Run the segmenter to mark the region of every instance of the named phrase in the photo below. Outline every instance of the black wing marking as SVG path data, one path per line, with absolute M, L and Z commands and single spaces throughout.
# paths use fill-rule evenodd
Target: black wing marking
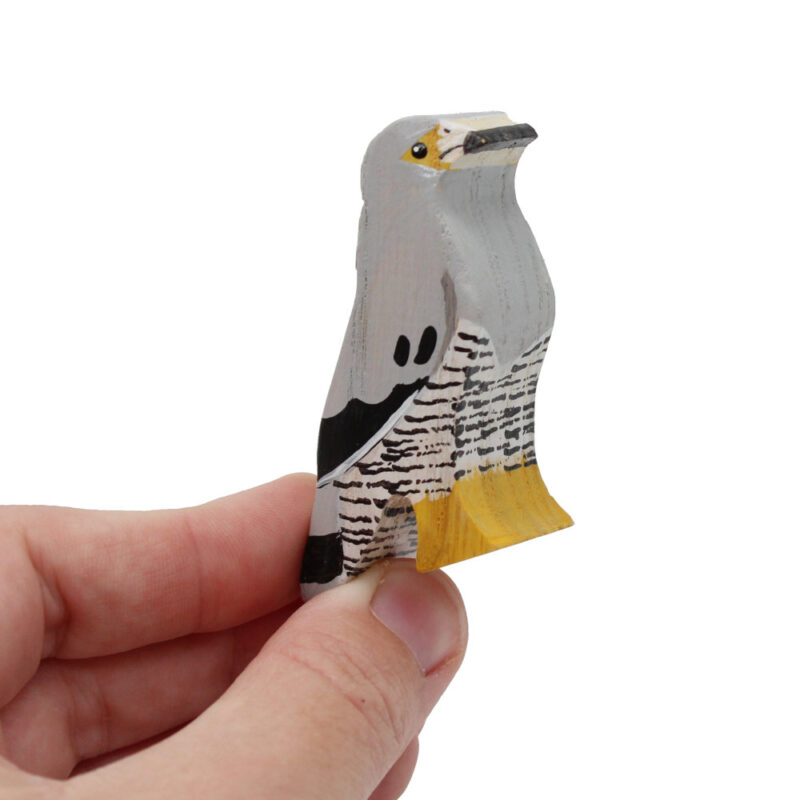
M 410 343 L 408 338 L 404 335 L 400 335 L 397 341 L 393 357 L 396 364 L 402 367 L 407 364 L 410 353 Z
M 398 384 L 384 400 L 373 404 L 354 398 L 349 401 L 342 411 L 333 416 L 322 419 L 320 425 L 317 458 L 318 476 L 322 477 L 336 468 L 367 443 L 373 435 L 377 433 L 406 399 L 425 385 L 427 378 L 423 377 L 410 384 Z
M 317 536 L 310 536 L 307 541 L 302 563 L 300 579 L 300 583 L 328 583 L 342 573 L 343 565 L 343 548 L 340 532 L 330 534 Z
M 414 359 L 414 363 L 421 365 L 427 363 L 430 359 L 435 351 L 437 340 L 437 333 L 435 328 L 429 325 L 425 329 L 421 337 L 417 353 Z

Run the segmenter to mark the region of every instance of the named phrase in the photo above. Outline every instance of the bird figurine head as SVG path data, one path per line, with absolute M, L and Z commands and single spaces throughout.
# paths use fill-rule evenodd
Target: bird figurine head
M 526 146 L 538 137 L 532 125 L 514 123 L 502 112 L 407 117 L 391 124 L 375 137 L 367 151 L 364 162 L 364 173 L 397 173 L 396 167 L 408 172 L 406 177 L 411 178 L 415 175 L 422 180 L 435 181 L 450 170 L 467 170 L 489 166 L 512 166 L 517 164 Z

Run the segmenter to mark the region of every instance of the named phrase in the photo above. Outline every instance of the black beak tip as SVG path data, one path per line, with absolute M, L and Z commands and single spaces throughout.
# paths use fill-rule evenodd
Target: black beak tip
M 466 137 L 464 143 L 464 154 L 501 149 L 509 149 L 517 147 L 523 147 L 535 140 L 538 135 L 534 128 L 528 124 L 517 124 L 470 132 Z

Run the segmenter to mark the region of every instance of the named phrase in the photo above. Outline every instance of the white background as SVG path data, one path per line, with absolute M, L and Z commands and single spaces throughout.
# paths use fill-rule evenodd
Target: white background
M 139 508 L 193 504 L 297 470 L 313 470 L 317 424 L 352 301 L 361 155 L 372 136 L 393 119 L 410 114 L 500 109 L 540 131 L 517 172 L 519 199 L 548 263 L 558 298 L 557 322 L 537 401 L 537 449 L 547 486 L 577 521 L 573 529 L 447 569 L 465 594 L 473 632 L 465 666 L 423 732 L 421 758 L 408 798 L 795 798 L 800 794 L 797 469 L 798 221 L 800 186 L 797 23 L 791 2 L 462 2 L 456 3 L 4 2 L 0 17 L 0 502 Z

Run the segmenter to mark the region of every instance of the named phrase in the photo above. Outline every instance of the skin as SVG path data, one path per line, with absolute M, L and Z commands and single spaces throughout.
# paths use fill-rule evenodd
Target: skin
M 296 475 L 191 509 L 144 512 L 110 512 L 41 507 L 0 507 L 0 793 L 5 798 L 93 798 L 146 796 L 156 798 L 304 798 L 393 800 L 402 794 L 415 767 L 420 727 L 461 663 L 466 643 L 466 618 L 458 591 L 443 573 L 417 573 L 412 563 L 392 560 L 300 607 L 297 581 L 314 491 L 313 476 Z

